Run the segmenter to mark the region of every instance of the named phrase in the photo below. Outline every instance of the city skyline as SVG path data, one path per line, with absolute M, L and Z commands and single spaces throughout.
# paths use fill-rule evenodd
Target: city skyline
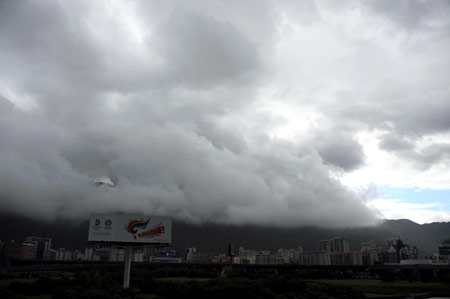
M 177 252 L 170 244 L 134 244 L 130 252 L 130 259 L 134 262 L 161 262 L 178 263 L 184 262 L 206 263 L 267 264 L 334 265 L 364 265 L 385 264 L 415 263 L 437 263 L 448 264 L 448 247 L 449 241 L 445 240 L 432 256 L 418 259 L 419 249 L 401 236 L 387 238 L 384 245 L 377 245 L 372 239 L 360 244 L 360 248 L 351 248 L 349 239 L 344 237 L 334 237 L 328 240 L 315 240 L 316 247 L 312 250 L 304 250 L 302 246 L 295 248 L 279 248 L 275 251 L 259 248 L 245 248 L 241 246 L 236 251 L 233 244 L 229 244 L 227 253 L 211 249 L 192 247 L 186 248 L 184 253 Z M 0 262 L 17 260 L 36 261 L 69 261 L 106 262 L 124 262 L 127 243 L 122 242 L 96 242 L 91 244 L 82 251 L 66 248 L 53 248 L 52 243 L 53 239 L 34 236 L 27 236 L 23 242 L 0 242 Z

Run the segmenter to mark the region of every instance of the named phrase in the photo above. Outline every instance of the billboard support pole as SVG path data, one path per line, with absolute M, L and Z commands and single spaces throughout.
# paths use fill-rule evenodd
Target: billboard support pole
M 124 289 L 128 289 L 129 288 L 129 284 L 131 267 L 132 248 L 132 244 L 128 244 L 125 250 L 124 259 L 124 274 L 123 287 Z

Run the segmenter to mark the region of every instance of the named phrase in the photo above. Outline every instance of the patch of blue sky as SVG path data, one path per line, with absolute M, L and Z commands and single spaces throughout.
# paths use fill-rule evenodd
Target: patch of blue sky
M 439 203 L 439 205 L 427 208 L 433 210 L 450 211 L 450 189 L 440 190 L 425 189 L 413 188 L 406 188 L 394 187 L 387 185 L 378 185 L 377 188 L 378 198 L 389 199 L 398 199 L 403 202 L 415 204 L 428 204 Z

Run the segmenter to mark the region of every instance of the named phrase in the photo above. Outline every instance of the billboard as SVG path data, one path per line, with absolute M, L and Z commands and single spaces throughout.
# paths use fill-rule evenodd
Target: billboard
M 172 219 L 168 217 L 137 215 L 103 214 L 93 214 L 90 218 L 88 241 L 105 242 L 147 243 L 171 243 Z

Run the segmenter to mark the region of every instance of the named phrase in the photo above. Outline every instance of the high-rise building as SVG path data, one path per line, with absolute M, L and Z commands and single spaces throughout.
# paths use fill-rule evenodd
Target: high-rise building
M 317 251 L 326 252 L 330 252 L 330 240 L 321 240 L 316 242 Z
M 48 260 L 56 260 L 57 258 L 58 251 L 52 248 L 50 248 L 49 251 L 48 256 Z
M 392 248 L 395 250 L 396 256 L 395 260 L 399 263 L 402 259 L 403 260 L 417 259 L 418 253 L 418 249 L 417 247 L 410 244 L 409 243 L 407 239 L 403 239 L 399 237 L 395 238 L 388 238 L 386 242 L 387 246 L 387 247 Z
M 439 246 L 439 255 L 448 256 L 450 256 L 450 242 L 446 243 L 448 242 L 443 242 L 441 246 Z
M 378 254 L 378 258 L 380 263 L 383 264 L 387 264 L 398 263 L 399 261 L 397 257 L 396 251 L 393 246 L 388 246 L 390 247 L 381 247 L 377 248 Z
M 33 246 L 33 254 L 32 259 L 43 260 L 50 260 L 51 258 L 51 253 L 50 251 L 51 247 L 52 239 L 48 238 L 36 237 L 31 236 L 33 237 L 26 237 L 24 241 L 24 243 L 32 244 Z
M 364 252 L 370 251 L 375 249 L 376 247 L 376 243 L 372 240 L 370 240 L 361 244 L 361 251 Z
M 350 251 L 350 249 L 349 240 L 346 238 L 339 237 L 329 240 L 330 244 L 330 252 L 333 253 L 345 253 Z

